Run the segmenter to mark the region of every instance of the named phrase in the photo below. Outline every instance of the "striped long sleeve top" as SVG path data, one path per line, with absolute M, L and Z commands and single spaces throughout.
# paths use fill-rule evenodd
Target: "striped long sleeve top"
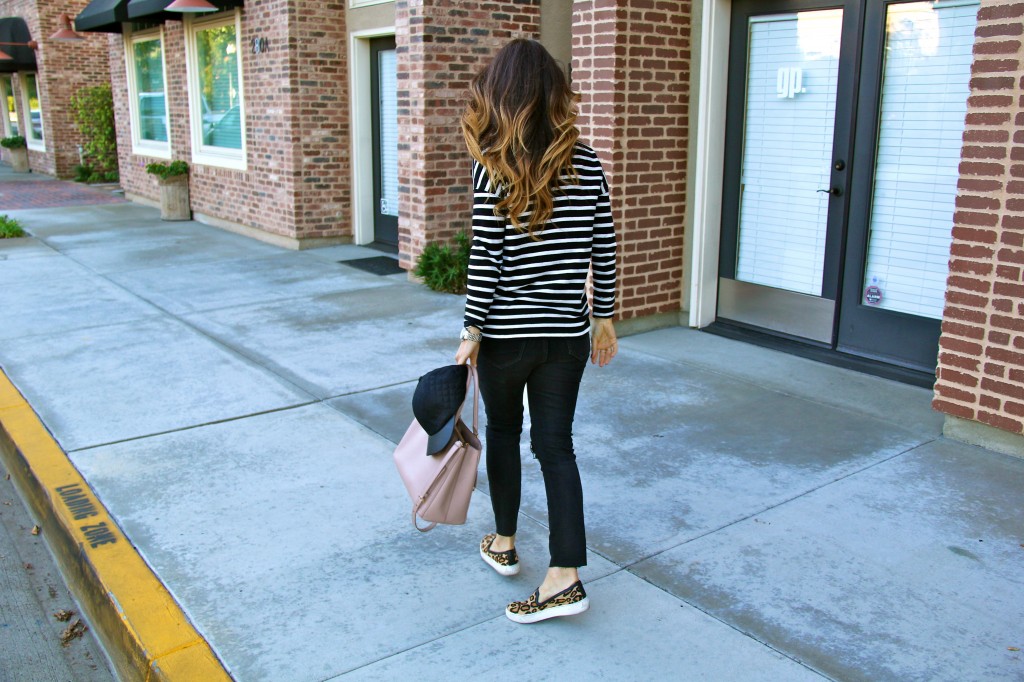
M 534 232 L 541 240 L 532 240 L 526 232 L 519 233 L 504 216 L 496 215 L 493 208 L 501 198 L 485 168 L 476 161 L 473 166 L 474 204 L 472 219 L 473 236 L 468 267 L 468 287 L 464 324 L 481 328 L 485 337 L 502 338 L 582 336 L 590 331 L 586 285 L 589 269 L 593 267 L 593 317 L 612 317 L 614 313 L 616 274 L 616 243 L 607 183 L 598 156 L 589 146 L 577 144 L 572 158 L 578 177 L 575 183 L 563 176 L 561 186 L 553 192 L 553 213 L 549 220 Z

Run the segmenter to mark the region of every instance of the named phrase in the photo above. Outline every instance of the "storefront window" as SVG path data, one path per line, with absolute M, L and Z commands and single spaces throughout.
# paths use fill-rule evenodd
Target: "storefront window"
M 39 94 L 37 74 L 32 73 L 28 74 L 21 74 L 22 91 L 25 102 L 25 108 L 28 112 L 30 121 L 25 126 L 25 135 L 28 146 L 39 149 L 43 147 L 44 140 L 43 133 L 43 124 L 41 106 Z
M 148 150 L 159 151 L 167 151 L 169 138 L 162 40 L 160 36 L 151 34 L 131 37 L 129 54 L 133 109 L 132 114 L 135 132 L 132 142 L 144 152 Z
M 10 76 L 2 76 L 0 79 L 0 96 L 3 100 L 3 132 L 5 137 L 20 135 L 14 96 L 13 91 L 12 80 Z
M 244 115 L 238 39 L 238 30 L 235 15 L 228 18 L 207 22 L 194 22 L 191 27 L 190 38 L 191 57 L 189 82 L 192 101 L 192 126 L 197 152 L 194 157 L 197 162 L 236 168 L 241 164 L 244 168 Z

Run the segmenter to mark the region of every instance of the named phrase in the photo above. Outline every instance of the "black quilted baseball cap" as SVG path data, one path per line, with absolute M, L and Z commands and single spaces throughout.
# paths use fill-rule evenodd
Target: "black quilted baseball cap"
M 428 372 L 419 379 L 412 401 L 414 416 L 429 437 L 426 455 L 433 455 L 443 451 L 450 441 L 458 418 L 460 409 L 465 400 L 469 367 L 465 365 L 449 365 Z

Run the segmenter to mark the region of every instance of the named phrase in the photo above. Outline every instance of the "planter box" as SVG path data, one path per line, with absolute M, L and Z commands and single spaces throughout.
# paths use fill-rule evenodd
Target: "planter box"
M 10 148 L 6 150 L 12 167 L 13 171 L 19 173 L 26 173 L 30 172 L 27 149 L 23 147 L 21 148 Z
M 160 188 L 160 201 L 161 219 L 165 221 L 182 221 L 191 219 L 188 180 L 188 175 L 180 175 L 162 179 L 157 177 Z

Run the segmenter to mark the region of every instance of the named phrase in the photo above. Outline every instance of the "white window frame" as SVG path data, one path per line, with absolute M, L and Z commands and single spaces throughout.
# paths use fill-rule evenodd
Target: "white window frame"
M 45 131 L 42 140 L 35 138 L 32 126 L 30 105 L 26 81 L 29 76 L 35 78 L 36 93 L 40 103 L 40 124 L 44 129 L 45 123 L 39 77 L 38 72 L 18 72 L 19 85 L 24 115 L 26 120 L 22 126 L 23 130 L 22 134 L 25 138 L 27 148 L 37 151 L 46 151 L 45 139 Z
M 14 133 L 11 126 L 10 113 L 7 107 L 6 94 L 6 88 L 0 88 L 0 95 L 3 99 L 2 115 L 0 113 L 0 119 L 2 117 L 3 137 L 11 137 Z M 13 86 L 13 74 L 0 74 L 0 81 L 6 80 L 12 94 L 14 93 Z M 21 134 L 19 120 L 19 130 L 17 134 Z
M 350 0 L 349 7 L 354 9 L 364 7 L 395 2 L 395 0 Z
M 187 79 L 189 97 L 190 125 L 192 148 L 192 163 L 238 170 L 247 170 L 247 132 L 243 74 L 244 70 L 241 37 L 241 14 L 237 9 L 229 13 L 218 14 L 210 17 L 196 18 L 188 15 L 185 20 Z M 241 150 L 212 147 L 203 144 L 202 111 L 197 69 L 196 35 L 198 31 L 230 24 L 234 23 L 236 34 L 236 51 L 239 67 L 238 72 L 239 112 L 241 123 Z
M 164 51 L 165 43 L 162 27 L 135 32 L 126 31 L 124 36 L 125 60 L 129 93 L 130 123 L 132 139 L 132 150 L 134 154 L 165 159 L 171 159 L 171 130 L 168 104 L 166 60 Z M 162 142 L 142 139 L 135 64 L 133 47 L 135 43 L 154 39 L 159 40 L 161 45 L 161 65 L 163 72 L 165 114 L 167 121 L 167 142 Z
M 732 0 L 709 0 L 701 4 L 698 81 L 691 89 L 690 108 L 696 115 L 695 134 L 690 138 L 689 153 L 694 162 L 692 176 L 688 171 L 687 196 L 694 199 L 688 203 L 685 230 L 692 237 L 684 243 L 684 272 L 689 268 L 690 276 L 684 283 L 684 304 L 689 307 L 688 323 L 690 327 L 703 328 L 714 322 L 717 314 L 719 260 L 726 117 L 721 114 L 726 110 Z

